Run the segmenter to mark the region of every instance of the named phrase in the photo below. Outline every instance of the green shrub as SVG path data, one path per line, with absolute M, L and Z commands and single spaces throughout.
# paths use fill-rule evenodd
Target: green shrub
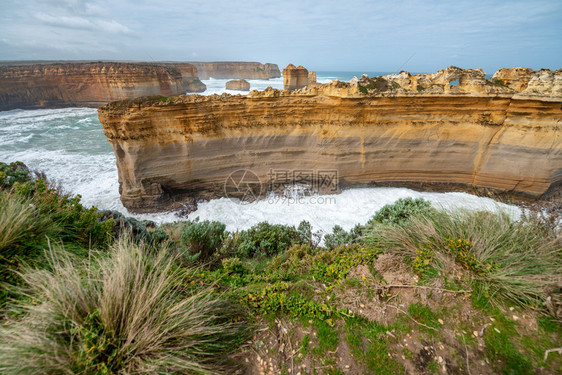
M 117 211 L 111 210 L 105 210 L 100 212 L 102 220 L 112 220 L 116 223 L 112 230 L 116 239 L 117 238 L 125 234 L 129 235 L 133 238 L 135 242 L 143 242 L 150 246 L 155 246 L 164 243 L 170 239 L 166 231 L 162 227 L 157 227 L 154 222 L 146 220 L 141 221 L 134 218 L 126 216 Z M 149 227 L 156 227 L 153 231 L 149 230 Z
M 359 242 L 365 230 L 365 226 L 358 224 L 348 232 L 344 230 L 341 226 L 335 225 L 332 231 L 332 234 L 326 234 L 324 238 L 325 247 L 332 249 L 337 247 L 349 245 L 354 244 Z
M 63 193 L 60 189 L 52 187 L 52 184 L 47 181 L 42 179 L 34 180 L 33 186 L 15 184 L 14 188 L 20 195 L 29 196 L 37 207 L 40 215 L 44 215 L 48 217 L 54 226 L 58 228 L 57 238 L 65 242 L 78 242 L 89 247 L 107 246 L 110 238 L 112 238 L 111 229 L 115 224 L 114 220 L 101 220 L 101 215 L 95 207 L 86 208 L 80 203 L 81 197 L 80 195 L 73 196 Z
M 200 222 L 198 218 L 194 221 L 188 221 L 184 223 L 181 228 L 181 244 L 188 248 L 190 255 L 202 260 L 207 260 L 221 248 L 228 234 L 225 230 L 225 224 L 215 221 L 209 221 L 207 220 Z
M 358 265 L 370 265 L 376 258 L 380 251 L 376 248 L 354 245 L 338 247 L 333 249 L 319 248 L 313 249 L 308 246 L 295 244 L 288 250 L 275 256 L 267 266 L 264 273 L 286 280 L 297 277 L 311 278 L 317 281 L 322 281 L 326 283 L 331 283 L 338 282 L 346 278 L 350 271 Z
M 407 222 L 411 217 L 428 214 L 435 211 L 429 202 L 423 199 L 401 198 L 392 204 L 386 205 L 377 212 L 369 222 L 369 224 L 381 223 L 384 224 L 394 224 L 401 225 Z
M 48 181 L 44 178 L 32 179 L 27 167 L 21 161 L 9 164 L 0 163 L 0 188 L 9 189 L 10 194 L 24 200 L 34 207 L 34 213 L 36 220 L 49 222 L 49 237 L 66 242 L 76 242 L 89 247 L 106 246 L 111 235 L 110 230 L 115 222 L 111 220 L 101 220 L 101 215 L 96 208 L 85 208 L 80 203 L 80 195 L 74 196 L 64 193 L 61 188 Z M 33 246 L 44 241 L 44 237 L 36 235 L 26 246 Z
M 308 221 L 302 220 L 297 228 L 298 235 L 297 239 L 299 240 L 295 243 L 303 244 L 315 248 L 319 243 L 322 237 L 321 232 L 317 231 L 318 232 L 313 232 L 312 225 Z
M 242 275 L 248 273 L 248 269 L 242 262 L 239 258 L 235 257 L 233 258 L 227 258 L 222 260 L 222 264 L 223 268 L 227 274 L 231 275 L 234 274 L 238 274 Z
M 297 229 L 293 226 L 277 224 L 270 224 L 267 222 L 262 222 L 254 226 L 249 229 L 238 233 L 236 239 L 236 254 L 242 257 L 271 256 L 278 254 L 287 250 L 293 244 L 311 244 L 315 245 L 317 242 L 317 235 L 312 233 L 310 224 L 304 220 Z
M 0 162 L 0 188 L 8 189 L 12 187 L 15 183 L 29 183 L 32 181 L 29 170 L 22 162 L 15 162 L 8 164 Z
M 157 254 L 127 240 L 122 239 L 112 246 L 109 256 L 95 258 L 81 266 L 61 252 L 51 251 L 47 258 L 52 259 L 51 270 L 28 270 L 22 275 L 28 285 L 25 294 L 30 297 L 19 304 L 25 316 L 9 319 L 0 329 L 0 371 L 4 374 L 43 374 L 66 373 L 95 374 L 133 374 L 143 373 L 208 374 L 222 372 L 233 373 L 235 369 L 229 355 L 238 351 L 248 337 L 247 323 L 243 321 L 238 308 L 225 300 L 212 297 L 209 290 L 189 296 L 180 294 L 180 270 L 174 266 L 174 260 L 164 247 Z

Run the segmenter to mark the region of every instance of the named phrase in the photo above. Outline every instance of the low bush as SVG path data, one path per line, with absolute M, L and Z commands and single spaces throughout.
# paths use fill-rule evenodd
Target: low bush
M 103 247 L 107 246 L 110 238 L 112 238 L 111 229 L 115 225 L 115 220 L 101 220 L 101 215 L 95 207 L 86 208 L 80 203 L 81 197 L 80 195 L 73 196 L 63 192 L 58 188 L 54 187 L 47 180 L 39 179 L 32 184 L 15 184 L 14 191 L 21 196 L 29 197 L 38 209 L 40 215 L 46 216 L 58 230 L 57 238 L 65 242 L 78 242 L 89 247 Z
M 235 237 L 236 248 L 235 253 L 242 257 L 273 256 L 287 250 L 293 244 L 307 244 L 311 246 L 316 246 L 318 242 L 318 235 L 312 232 L 311 226 L 308 222 L 304 221 L 297 227 L 278 224 L 270 224 L 267 222 L 263 222 L 256 225 L 247 230 L 239 232 Z
M 26 165 L 21 162 L 14 162 L 9 164 L 0 162 L 0 188 L 7 189 L 11 188 L 15 183 L 28 183 L 32 182 L 29 170 Z
M 352 244 L 359 243 L 366 229 L 363 225 L 358 224 L 348 232 L 344 230 L 341 226 L 335 225 L 332 231 L 332 234 L 326 234 L 324 237 L 324 241 L 325 247 L 331 249 Z
M 21 162 L 9 163 L 0 163 L 0 189 L 13 196 L 14 202 L 18 199 L 24 200 L 33 208 L 35 218 L 40 221 L 48 221 L 50 229 L 49 237 L 66 242 L 76 242 L 89 247 L 107 246 L 111 234 L 110 230 L 114 224 L 114 220 L 102 220 L 100 212 L 95 208 L 84 208 L 80 202 L 80 195 L 74 196 L 66 193 L 58 186 L 47 180 L 42 174 L 35 172 L 33 177 L 28 168 Z M 35 236 L 27 246 L 31 247 L 44 241 L 43 236 Z
M 369 222 L 369 224 L 392 224 L 401 225 L 407 222 L 410 218 L 422 215 L 426 215 L 435 211 L 429 202 L 423 199 L 401 198 L 392 204 L 386 205 L 377 212 Z
M 216 221 L 201 221 L 201 223 L 198 218 L 196 220 L 183 223 L 181 229 L 181 245 L 187 248 L 189 255 L 192 259 L 208 260 L 213 254 L 221 248 L 228 235 L 225 229 L 226 227 L 224 224 Z
M 154 222 L 147 220 L 140 221 L 132 217 L 128 217 L 117 211 L 111 210 L 100 211 L 102 220 L 113 220 L 115 224 L 112 229 L 114 237 L 117 238 L 125 234 L 130 235 L 135 242 L 142 242 L 150 246 L 156 246 L 169 240 L 171 238 L 162 227 L 157 227 Z M 154 230 L 150 230 L 149 228 L 154 228 Z
M 4 374 L 42 374 L 65 373 L 98 374 L 135 374 L 139 373 L 212 374 L 222 372 L 232 373 L 234 364 L 232 354 L 236 353 L 248 337 L 248 326 L 237 307 L 226 300 L 212 297 L 209 290 L 185 296 L 180 290 L 180 271 L 166 249 L 162 248 L 157 254 L 128 240 L 122 239 L 113 245 L 108 256 L 95 258 L 82 265 L 71 259 L 63 252 L 52 250 L 47 256 L 52 260 L 50 270 L 27 269 L 22 276 L 28 285 L 20 292 L 28 298 L 20 300 L 19 308 L 25 313 L 18 318 L 10 318 L 0 329 L 0 371 Z

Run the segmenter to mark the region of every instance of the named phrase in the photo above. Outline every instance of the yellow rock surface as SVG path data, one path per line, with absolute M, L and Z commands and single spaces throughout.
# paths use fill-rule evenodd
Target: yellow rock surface
M 476 72 L 474 79 L 467 79 L 446 93 L 391 88 L 383 92 L 362 94 L 357 83 L 334 82 L 289 92 L 278 90 L 253 91 L 247 96 L 214 95 L 207 97 L 195 95 L 180 96 L 170 103 L 149 101 L 108 104 L 98 110 L 106 135 L 116 153 L 122 202 L 130 210 L 142 212 L 174 208 L 185 198 L 209 198 L 222 196 L 226 177 L 234 170 L 250 169 L 266 184 L 270 170 L 337 170 L 340 187 L 384 185 L 402 185 L 426 188 L 438 186 L 490 189 L 534 198 L 560 191 L 562 183 L 562 123 L 561 96 L 528 97 L 499 85 L 500 92 L 490 93 L 491 85 Z

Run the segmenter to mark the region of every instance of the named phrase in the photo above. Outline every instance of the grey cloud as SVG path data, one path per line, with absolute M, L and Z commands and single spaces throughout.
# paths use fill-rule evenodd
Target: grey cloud
M 560 20 L 562 16 L 562 2 L 558 0 L 512 0 L 508 2 L 497 0 L 418 1 L 414 0 L 357 0 L 345 2 L 338 0 L 313 1 L 309 0 L 251 0 L 247 1 L 215 0 L 40 0 L 32 1 L 0 0 L 0 36 L 11 44 L 0 50 L 0 59 L 7 59 L 43 56 L 47 58 L 169 60 L 249 60 L 285 64 L 292 62 L 318 70 L 393 71 L 414 54 L 404 69 L 415 71 L 430 71 L 452 65 L 467 67 L 482 67 L 488 72 L 503 66 L 526 65 L 532 67 L 560 68 L 562 58 Z
M 43 23 L 47 25 L 73 29 L 80 29 L 100 31 L 118 34 L 127 34 L 132 33 L 130 29 L 114 20 L 108 21 L 97 19 L 89 19 L 85 17 L 73 16 L 55 16 L 43 13 L 36 13 L 35 18 Z

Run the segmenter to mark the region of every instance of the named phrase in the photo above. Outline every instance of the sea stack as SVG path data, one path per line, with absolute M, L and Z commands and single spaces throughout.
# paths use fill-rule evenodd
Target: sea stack
M 308 85 L 317 83 L 317 79 L 316 72 L 314 71 L 309 71 L 308 74 Z
M 245 91 L 249 91 L 250 89 L 250 83 L 247 81 L 243 79 L 240 79 L 236 80 L 232 80 L 227 82 L 226 85 L 226 89 L 233 90 Z
M 302 66 L 295 67 L 293 64 L 289 64 L 283 71 L 284 90 L 294 90 L 302 88 L 308 86 L 308 70 Z

